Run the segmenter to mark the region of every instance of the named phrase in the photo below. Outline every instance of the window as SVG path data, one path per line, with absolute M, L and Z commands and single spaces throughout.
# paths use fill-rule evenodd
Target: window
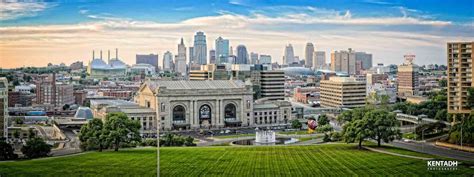
M 199 118 L 202 119 L 211 119 L 211 108 L 207 105 L 202 105 L 200 109 L 199 110 Z
M 183 122 L 184 124 L 185 120 L 185 108 L 183 106 L 179 105 L 173 108 L 173 121 L 179 122 Z
M 234 104 L 227 104 L 224 109 L 225 115 L 225 117 L 223 118 L 228 119 L 236 119 L 236 108 Z

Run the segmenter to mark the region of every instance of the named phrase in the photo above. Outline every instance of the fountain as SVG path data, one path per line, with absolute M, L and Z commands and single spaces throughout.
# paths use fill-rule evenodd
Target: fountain
M 276 138 L 276 133 L 272 130 L 261 130 L 257 128 L 256 129 L 256 134 L 255 139 L 247 139 L 239 140 L 232 142 L 232 144 L 237 145 L 274 145 L 287 144 L 291 144 L 299 141 L 295 138 L 288 138 L 282 137 Z
M 271 130 L 259 130 L 257 127 L 256 129 L 256 136 L 255 143 L 258 144 L 268 144 L 275 143 L 276 141 L 276 139 L 275 132 Z

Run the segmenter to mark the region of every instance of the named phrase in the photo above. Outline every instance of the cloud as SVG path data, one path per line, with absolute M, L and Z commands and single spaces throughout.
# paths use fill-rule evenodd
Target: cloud
M 121 55 L 127 63 L 133 63 L 136 53 L 152 53 L 168 51 L 175 51 L 180 38 L 184 37 L 187 46 L 192 46 L 192 37 L 196 31 L 203 31 L 207 34 L 208 49 L 213 48 L 215 39 L 219 36 L 229 39 L 233 47 L 239 44 L 246 44 L 248 51 L 272 55 L 274 61 L 280 61 L 284 47 L 288 43 L 292 43 L 295 48 L 295 54 L 303 57 L 303 50 L 305 42 L 314 42 L 317 50 L 324 50 L 328 54 L 333 50 L 340 50 L 349 48 L 374 54 L 374 62 L 394 63 L 401 62 L 403 54 L 414 51 L 419 56 L 429 57 L 430 60 L 418 62 L 433 63 L 441 63 L 445 62 L 443 50 L 447 41 L 454 40 L 474 40 L 474 35 L 466 32 L 460 32 L 461 29 L 473 28 L 472 24 L 462 28 L 448 21 L 427 20 L 414 17 L 358 17 L 350 11 L 321 13 L 319 10 L 308 8 L 309 11 L 317 11 L 320 15 L 315 15 L 311 13 L 295 13 L 276 16 L 270 16 L 258 13 L 243 15 L 223 12 L 218 15 L 193 18 L 175 23 L 162 23 L 151 21 L 139 21 L 131 19 L 114 17 L 109 14 L 85 14 L 92 18 L 92 22 L 64 25 L 19 26 L 0 27 L 0 47 L 7 64 L 14 63 L 17 67 L 22 61 L 26 65 L 30 63 L 39 63 L 72 61 L 78 58 L 83 61 L 88 61 L 91 50 L 115 48 L 119 48 Z
M 55 4 L 43 2 L 27 1 L 1 1 L 0 4 L 0 21 L 9 20 L 13 20 L 25 17 L 29 17 L 36 16 L 39 12 L 43 11 L 48 8 L 55 6 Z

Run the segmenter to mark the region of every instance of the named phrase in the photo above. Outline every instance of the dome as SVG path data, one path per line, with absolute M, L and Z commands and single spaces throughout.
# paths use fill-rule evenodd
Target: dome
M 314 75 L 314 73 L 311 69 L 303 67 L 287 67 L 282 69 L 285 73 L 285 75 L 290 76 L 305 76 Z
M 122 60 L 116 59 L 112 59 L 114 60 L 110 60 L 109 65 L 113 68 L 119 68 L 121 69 L 126 68 L 126 64 L 121 61 Z
M 89 119 L 93 119 L 93 114 L 90 108 L 86 107 L 79 107 L 76 112 L 74 116 L 74 118 L 80 118 Z
M 110 67 L 103 61 L 104 60 L 99 59 L 93 59 L 91 63 L 91 68 L 96 69 L 105 69 Z

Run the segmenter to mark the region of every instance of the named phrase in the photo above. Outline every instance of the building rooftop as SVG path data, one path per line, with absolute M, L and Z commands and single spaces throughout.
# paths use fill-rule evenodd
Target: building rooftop
M 239 80 L 213 80 L 193 81 L 180 80 L 178 81 L 152 81 L 145 83 L 153 90 L 155 90 L 160 87 L 165 87 L 168 89 L 181 89 L 185 90 L 206 89 L 226 89 L 241 88 L 245 88 L 245 83 Z

